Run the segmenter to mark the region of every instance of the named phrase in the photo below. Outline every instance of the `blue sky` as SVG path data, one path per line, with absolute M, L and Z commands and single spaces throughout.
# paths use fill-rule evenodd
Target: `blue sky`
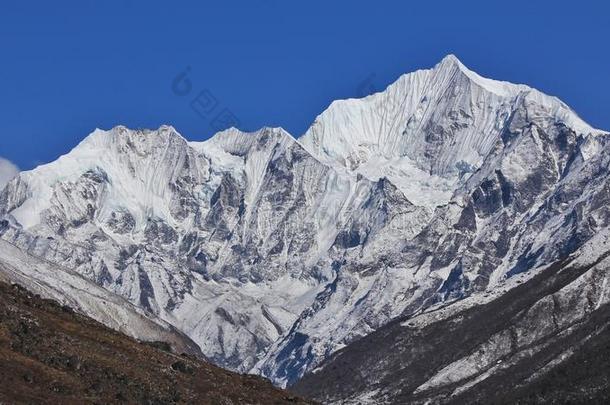
M 190 140 L 206 139 L 228 118 L 238 120 L 240 129 L 253 130 L 263 126 L 281 126 L 298 137 L 333 99 L 359 96 L 365 88 L 382 89 L 403 73 L 432 66 L 448 53 L 455 53 L 465 65 L 485 76 L 527 84 L 561 98 L 595 127 L 610 129 L 610 25 L 607 21 L 610 9 L 604 2 L 512 1 L 317 1 L 256 0 L 190 1 L 6 1 L 0 7 L 0 155 L 25 170 L 55 159 L 72 148 L 96 127 L 109 128 L 121 124 L 132 127 L 156 128 L 162 124 L 171 124 Z M 192 86 L 172 88 L 174 78 L 185 71 Z M 189 106 L 195 96 L 201 102 L 199 115 Z

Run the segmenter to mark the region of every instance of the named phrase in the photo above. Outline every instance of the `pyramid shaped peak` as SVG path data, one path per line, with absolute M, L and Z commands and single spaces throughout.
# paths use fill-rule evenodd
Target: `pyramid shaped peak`
M 473 71 L 467 67 L 453 54 L 448 54 L 430 71 L 435 72 L 438 78 L 457 70 L 467 77 L 471 82 L 490 92 L 494 93 L 500 96 L 509 97 L 514 97 L 523 92 L 527 92 L 533 90 L 529 87 L 524 85 L 516 84 L 504 81 L 500 81 L 484 77 Z
M 455 54 L 448 54 L 441 60 L 440 64 L 455 64 L 457 65 L 464 66 L 463 64 Z
M 452 54 L 448 54 L 438 63 L 434 66 L 433 70 L 444 70 L 448 69 L 451 70 L 456 68 L 466 75 L 472 78 L 476 77 L 480 77 L 478 74 L 472 71 L 467 67 L 462 62 L 456 55 Z

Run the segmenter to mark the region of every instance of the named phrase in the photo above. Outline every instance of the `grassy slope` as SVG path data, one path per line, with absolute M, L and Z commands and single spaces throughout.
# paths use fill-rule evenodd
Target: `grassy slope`
M 224 404 L 255 403 L 266 404 L 303 403 L 307 402 L 275 387 L 260 377 L 238 375 L 190 357 L 173 354 L 165 350 L 165 344 L 144 344 L 107 328 L 89 318 L 80 315 L 49 300 L 44 300 L 19 287 L 0 283 L 0 403 L 60 403 L 64 404 L 103 403 L 144 403 L 149 404 L 176 403 Z

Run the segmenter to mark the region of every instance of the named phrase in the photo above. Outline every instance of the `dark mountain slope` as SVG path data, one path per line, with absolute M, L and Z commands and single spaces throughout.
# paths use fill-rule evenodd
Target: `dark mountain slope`
M 527 385 L 514 391 L 497 393 L 496 402 L 528 404 L 563 403 L 592 403 L 606 404 L 610 403 L 610 352 L 610 330 L 606 324 L 595 337 L 591 338 L 585 345 L 577 350 L 573 356 L 553 369 L 547 374 L 539 378 Z
M 365 398 L 375 403 L 545 403 L 570 400 L 574 403 L 603 403 L 610 394 L 608 375 L 610 360 L 608 329 L 610 324 L 610 308 L 607 302 L 607 278 L 609 263 L 605 254 L 592 265 L 582 266 L 568 260 L 560 262 L 543 271 L 528 282 L 485 304 L 455 312 L 439 320 L 420 323 L 417 317 L 410 319 L 399 319 L 339 351 L 315 373 L 306 376 L 293 387 L 293 391 L 324 401 L 344 401 L 360 404 Z
M 165 343 L 142 343 L 112 330 L 53 301 L 42 299 L 18 286 L 0 283 L 0 403 L 73 404 L 95 403 L 99 404 L 118 403 L 161 404 L 176 403 L 219 404 L 260 404 L 309 403 L 272 386 L 269 382 L 259 377 L 235 374 L 189 356 L 172 354 Z

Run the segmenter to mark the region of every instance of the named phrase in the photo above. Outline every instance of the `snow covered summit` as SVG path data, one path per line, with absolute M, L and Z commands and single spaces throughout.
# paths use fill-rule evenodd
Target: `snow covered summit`
M 610 221 L 607 187 L 610 136 L 591 128 L 561 101 L 525 86 L 484 79 L 463 66 L 456 58 L 450 55 L 433 68 L 404 75 L 382 92 L 360 99 L 334 102 L 298 141 L 280 128 L 265 128 L 250 134 L 231 128 L 204 142 L 189 142 L 168 126 L 152 131 L 117 127 L 107 131 L 97 130 L 69 153 L 56 161 L 21 174 L 0 191 L 0 238 L 48 265 L 57 265 L 58 285 L 67 285 L 74 273 L 127 300 L 164 325 L 169 324 L 192 339 L 209 359 L 226 368 L 265 375 L 280 385 L 290 385 L 342 347 L 401 316 L 408 317 L 457 300 L 507 290 L 513 276 L 530 273 L 563 257 L 577 255 L 606 232 Z M 31 278 L 37 275 L 26 265 L 23 270 Z
M 411 201 L 431 208 L 448 202 L 453 192 L 470 174 L 479 168 L 498 140 L 517 105 L 528 102 L 551 119 L 561 122 L 583 134 L 594 131 L 568 107 L 556 98 L 545 95 L 529 87 L 484 78 L 466 68 L 455 56 L 449 55 L 433 68 L 404 75 L 383 91 L 364 98 L 335 101 L 317 118 L 312 126 L 300 140 L 309 151 L 324 162 L 360 173 L 373 180 L 386 176 L 401 189 Z

